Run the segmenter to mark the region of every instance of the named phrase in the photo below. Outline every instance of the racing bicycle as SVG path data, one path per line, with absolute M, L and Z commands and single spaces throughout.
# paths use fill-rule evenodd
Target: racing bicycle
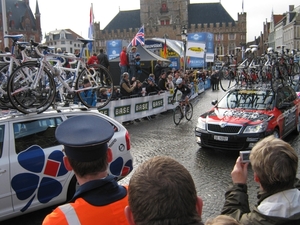
M 92 42 L 94 40 L 77 38 L 83 43 L 79 57 L 71 55 L 64 55 L 52 53 L 42 54 L 39 49 L 47 50 L 49 46 L 44 46 L 31 40 L 31 44 L 35 47 L 35 51 L 40 57 L 39 61 L 28 63 L 17 68 L 10 77 L 8 84 L 8 96 L 10 101 L 17 110 L 26 114 L 35 112 L 40 113 L 44 111 L 52 105 L 56 108 L 58 103 L 54 100 L 57 95 L 57 92 L 60 97 L 66 96 L 66 100 L 73 100 L 73 104 L 80 102 L 87 107 L 100 109 L 109 103 L 110 98 L 103 102 L 98 97 L 99 90 L 103 87 L 101 77 L 99 71 L 103 73 L 108 80 L 113 81 L 108 70 L 100 65 L 96 68 L 88 68 L 85 63 L 83 57 L 84 49 L 88 43 Z M 69 68 L 63 67 L 63 62 L 57 59 L 61 57 L 77 64 L 75 68 Z M 110 82 L 110 84 L 106 84 L 105 88 L 113 90 L 113 82 Z M 54 66 L 50 63 L 55 61 Z M 86 80 L 89 85 L 85 85 Z
M 176 126 L 177 125 L 178 125 L 184 117 L 189 121 L 190 121 L 193 115 L 193 106 L 190 102 L 186 105 L 184 100 L 181 100 L 177 102 L 179 103 L 173 110 L 173 120 Z

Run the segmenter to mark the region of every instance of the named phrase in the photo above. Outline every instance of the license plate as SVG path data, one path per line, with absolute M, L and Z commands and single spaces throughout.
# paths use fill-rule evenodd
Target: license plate
M 222 136 L 214 135 L 214 140 L 223 141 L 228 141 L 228 137 L 224 136 Z

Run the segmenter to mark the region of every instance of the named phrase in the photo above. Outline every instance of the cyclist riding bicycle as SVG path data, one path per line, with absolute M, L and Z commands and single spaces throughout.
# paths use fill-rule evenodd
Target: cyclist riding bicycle
M 191 90 L 187 85 L 183 84 L 183 82 L 182 78 L 179 77 L 176 81 L 176 83 L 175 81 L 176 87 L 174 91 L 172 102 L 174 102 L 174 99 L 176 95 L 178 90 L 182 92 L 182 95 L 180 100 L 180 104 L 182 104 L 184 101 L 184 104 L 188 106 L 189 104 L 189 98 L 191 94 Z

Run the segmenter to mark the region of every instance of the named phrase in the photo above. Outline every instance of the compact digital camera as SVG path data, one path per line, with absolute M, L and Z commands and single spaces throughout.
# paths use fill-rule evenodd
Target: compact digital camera
M 252 151 L 240 151 L 240 156 L 242 163 L 245 163 L 250 162 L 250 158 L 249 160 L 250 152 Z

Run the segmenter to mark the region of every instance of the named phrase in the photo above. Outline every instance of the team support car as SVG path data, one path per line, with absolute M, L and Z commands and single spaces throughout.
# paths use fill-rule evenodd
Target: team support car
M 257 88 L 240 88 L 236 87 L 230 90 L 223 96 L 219 102 L 215 100 L 211 103 L 215 106 L 211 110 L 201 115 L 198 120 L 195 131 L 197 142 L 201 147 L 222 150 L 251 150 L 255 143 L 261 139 L 269 135 L 273 135 L 279 138 L 283 138 L 292 132 L 299 133 L 300 119 L 300 100 L 295 91 L 288 85 L 278 88 L 276 92 L 269 89 L 261 87 Z
M 104 118 L 113 126 L 115 133 L 107 145 L 112 149 L 113 159 L 109 164 L 108 169 L 110 174 L 115 175 L 117 179 L 121 179 L 130 173 L 133 168 L 133 159 L 130 150 L 130 137 L 128 131 L 119 122 L 96 111 L 78 108 L 74 109 L 49 110 L 41 114 L 29 115 L 17 115 L 9 114 L 0 116 L 0 181 L 1 185 L 0 192 L 0 221 L 53 205 L 62 203 L 71 198 L 76 191 L 77 182 L 73 172 L 67 171 L 64 165 L 63 160 L 64 154 L 62 150 L 63 146 L 58 143 L 55 137 L 55 131 L 59 124 L 71 117 L 78 115 L 95 115 Z

